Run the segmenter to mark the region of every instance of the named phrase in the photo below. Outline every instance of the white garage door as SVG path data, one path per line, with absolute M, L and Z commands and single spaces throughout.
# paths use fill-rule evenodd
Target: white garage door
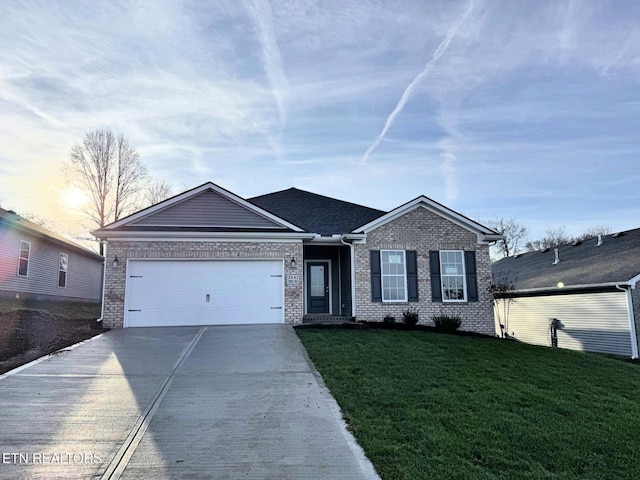
M 276 260 L 218 261 L 185 261 L 176 260 L 160 261 L 133 260 L 128 263 L 125 311 L 125 327 L 233 324 L 284 323 L 283 286 L 283 262 Z

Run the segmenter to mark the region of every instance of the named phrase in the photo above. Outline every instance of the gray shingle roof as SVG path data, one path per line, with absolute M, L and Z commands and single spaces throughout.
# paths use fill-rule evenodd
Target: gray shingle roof
M 344 234 L 385 214 L 387 212 L 293 188 L 247 199 L 252 203 L 310 232 L 323 235 Z
M 515 284 L 516 290 L 539 288 L 555 288 L 560 281 L 566 287 L 574 285 L 590 285 L 617 282 L 626 282 L 640 274 L 640 228 L 610 235 L 604 235 L 602 245 L 596 246 L 598 238 L 588 239 L 577 245 L 563 245 L 558 247 L 560 263 L 553 265 L 555 255 L 553 247 L 545 252 L 529 252 L 516 257 L 504 258 L 492 265 L 492 274 L 495 282 L 507 279 Z
M 32 222 L 10 210 L 5 210 L 0 207 L 0 222 L 5 222 L 10 225 L 15 225 L 30 231 L 35 234 L 45 237 L 52 241 L 69 248 L 72 248 L 82 254 L 98 259 L 103 259 L 100 255 L 46 228 L 33 222 Z

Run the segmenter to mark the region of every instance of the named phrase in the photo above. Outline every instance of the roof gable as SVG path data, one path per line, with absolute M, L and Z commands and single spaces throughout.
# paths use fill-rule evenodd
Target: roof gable
M 598 246 L 598 238 L 587 239 L 578 244 L 562 245 L 558 247 L 559 262 L 554 265 L 555 253 L 553 248 L 545 251 L 530 252 L 513 257 L 504 258 L 492 265 L 492 272 L 494 281 L 508 280 L 514 284 L 516 290 L 541 289 L 558 289 L 558 283 L 562 283 L 563 287 L 595 285 L 630 282 L 640 274 L 640 228 L 602 237 L 602 243 Z
M 250 198 L 249 201 L 312 232 L 325 236 L 336 234 L 344 234 L 352 232 L 355 227 L 379 217 L 386 213 L 383 211 L 294 188 Z
M 449 208 L 425 196 L 421 196 L 398 207 L 384 215 L 379 217 L 368 223 L 359 226 L 353 229 L 353 233 L 367 233 L 388 223 L 417 208 L 424 208 L 445 219 L 477 235 L 479 242 L 488 242 L 498 240 L 502 238 L 498 233 L 488 227 L 484 226 Z
M 248 202 L 240 197 L 210 182 L 200 186 L 157 204 L 111 224 L 98 231 L 101 235 L 108 231 L 129 230 L 157 230 L 176 228 L 213 228 L 234 230 L 235 229 L 276 230 L 302 232 L 301 228 Z

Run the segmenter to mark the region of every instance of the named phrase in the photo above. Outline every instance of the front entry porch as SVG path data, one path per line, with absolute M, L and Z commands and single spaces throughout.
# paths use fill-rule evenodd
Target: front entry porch
M 304 254 L 303 284 L 304 290 L 304 323 L 330 323 L 350 321 L 352 317 L 351 262 L 350 247 L 342 245 L 304 245 Z

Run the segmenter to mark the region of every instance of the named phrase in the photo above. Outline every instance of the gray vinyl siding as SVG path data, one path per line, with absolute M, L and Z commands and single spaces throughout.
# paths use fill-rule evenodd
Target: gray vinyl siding
M 504 318 L 503 300 L 497 301 L 496 316 L 496 332 L 500 333 L 499 322 L 506 324 L 506 330 L 508 334 L 521 341 L 532 344 L 547 346 L 551 346 L 549 318 L 557 318 L 564 325 L 558 332 L 558 347 L 574 350 L 613 354 L 631 357 L 632 353 L 628 305 L 626 292 L 613 292 L 521 297 L 513 298 L 510 304 L 506 323 Z
M 134 226 L 189 226 L 196 227 L 200 226 L 217 227 L 256 228 L 278 228 L 282 226 L 230 200 L 215 192 L 207 191 L 201 194 L 141 219 L 130 224 Z
M 8 228 L 6 224 L 0 224 L 0 291 L 13 295 L 22 293 L 90 301 L 100 301 L 101 295 L 102 271 L 102 261 L 89 255 L 83 255 L 74 249 L 63 246 L 27 232 L 13 228 Z M 26 241 L 31 243 L 29 259 L 28 276 L 24 277 L 18 275 L 18 261 L 21 241 Z M 68 257 L 67 284 L 65 288 L 58 287 L 59 253 L 66 253 Z
M 352 313 L 351 278 L 351 256 L 349 247 L 340 247 L 340 252 L 339 256 L 340 264 L 340 277 L 342 309 L 341 315 L 350 316 Z

